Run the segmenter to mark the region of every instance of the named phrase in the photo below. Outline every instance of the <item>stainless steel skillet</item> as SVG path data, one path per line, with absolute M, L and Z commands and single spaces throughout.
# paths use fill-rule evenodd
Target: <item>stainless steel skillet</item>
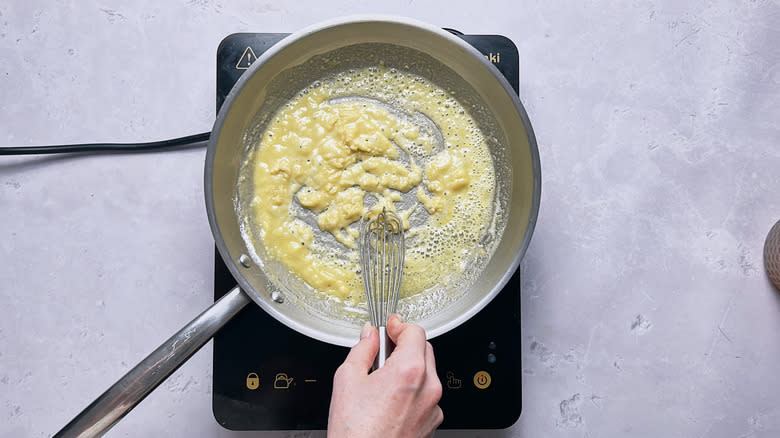
M 205 192 L 208 217 L 218 249 L 239 285 L 167 341 L 96 400 L 63 429 L 57 436 L 98 436 L 112 426 L 207 341 L 239 310 L 252 301 L 290 328 L 324 342 L 346 346 L 354 344 L 359 328 L 338 306 L 307 299 L 295 279 L 285 275 L 284 270 L 265 257 L 263 247 L 251 247 L 246 238 L 246 216 L 241 207 L 246 194 L 241 182 L 244 158 L 278 108 L 304 87 L 318 79 L 338 71 L 372 65 L 379 62 L 423 76 L 455 94 L 488 136 L 488 142 L 496 171 L 496 208 L 500 210 L 493 234 L 495 251 L 479 267 L 474 279 L 454 299 L 434 311 L 411 318 L 424 327 L 431 338 L 463 323 L 489 303 L 507 282 L 517 267 L 528 245 L 534 228 L 540 201 L 540 168 L 537 148 L 529 120 L 518 98 L 501 74 L 478 52 L 460 39 L 430 25 L 406 19 L 382 17 L 351 17 L 319 24 L 287 37 L 261 56 L 241 78 L 228 96 L 216 120 L 208 148 L 205 169 Z

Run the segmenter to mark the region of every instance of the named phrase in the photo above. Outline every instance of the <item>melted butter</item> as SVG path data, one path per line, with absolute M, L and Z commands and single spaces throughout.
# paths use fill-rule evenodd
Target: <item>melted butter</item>
M 249 155 L 254 185 L 254 198 L 250 207 L 252 219 L 262 230 L 261 238 L 268 255 L 277 260 L 315 289 L 351 304 L 364 300 L 355 240 L 358 234 L 356 224 L 363 216 L 374 214 L 384 208 L 399 213 L 407 230 L 407 247 L 401 296 L 411 296 L 457 279 L 471 261 L 484 252 L 477 242 L 487 232 L 493 213 L 494 170 L 486 142 L 466 110 L 442 89 L 420 77 L 379 67 L 345 72 L 308 87 L 280 109 L 268 126 L 260 142 Z M 342 248 L 334 248 L 322 243 L 321 233 L 329 233 Z M 316 217 L 316 225 L 307 223 L 299 215 L 301 206 Z M 404 197 L 414 200 L 418 204 L 410 206 Z M 429 128 L 432 121 L 440 134 Z

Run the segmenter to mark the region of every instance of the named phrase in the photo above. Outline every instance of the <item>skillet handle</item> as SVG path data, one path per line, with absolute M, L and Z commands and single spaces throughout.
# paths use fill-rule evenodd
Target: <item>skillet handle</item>
M 194 319 L 155 350 L 88 406 L 53 437 L 100 437 L 106 432 L 190 357 L 212 338 L 218 330 L 251 301 L 237 286 Z

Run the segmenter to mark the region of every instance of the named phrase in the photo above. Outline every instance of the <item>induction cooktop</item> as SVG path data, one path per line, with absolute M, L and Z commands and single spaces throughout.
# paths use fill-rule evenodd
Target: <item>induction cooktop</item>
M 293 331 L 264 312 L 259 306 L 250 304 L 220 330 L 214 339 L 213 386 L 213 413 L 218 423 L 231 430 L 317 430 L 326 428 L 333 374 L 348 353 L 349 349 L 320 342 Z M 519 269 L 490 304 L 461 326 L 431 340 L 436 356 L 437 372 L 442 382 L 443 393 L 440 405 L 444 413 L 443 429 L 493 429 L 510 427 L 518 419 L 522 409 L 520 307 L 520 277 Z M 277 33 L 240 33 L 226 37 L 217 50 L 217 111 L 237 80 L 262 53 L 288 34 Z M 519 88 L 519 58 L 517 48 L 508 38 L 498 35 L 466 35 L 447 29 L 473 46 L 498 68 L 517 93 Z M 236 284 L 217 251 L 215 251 L 215 300 L 219 299 Z

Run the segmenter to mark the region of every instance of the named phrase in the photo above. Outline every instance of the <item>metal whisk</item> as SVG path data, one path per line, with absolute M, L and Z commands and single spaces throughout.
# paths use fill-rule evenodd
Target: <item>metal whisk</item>
M 386 325 L 388 317 L 395 312 L 399 296 L 404 262 L 404 253 L 405 249 L 403 224 L 401 220 L 395 213 L 386 211 L 383 207 L 382 212 L 372 219 L 368 220 L 364 219 L 361 227 L 359 244 L 363 282 L 366 295 L 371 324 L 378 328 L 379 334 L 380 348 L 373 368 L 377 369 L 383 366 L 393 347 L 386 333 Z

